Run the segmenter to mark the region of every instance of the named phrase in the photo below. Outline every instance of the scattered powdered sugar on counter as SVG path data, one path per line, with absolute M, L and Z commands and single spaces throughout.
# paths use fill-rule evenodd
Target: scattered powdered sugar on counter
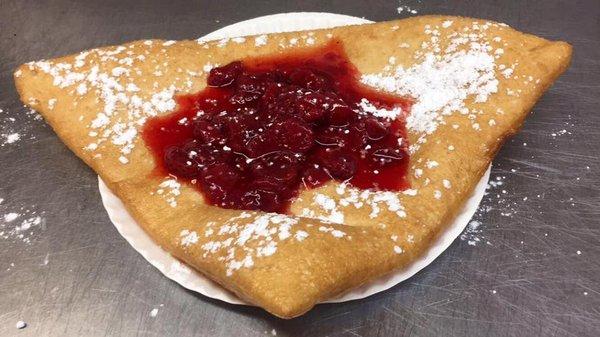
M 0 143 L 3 147 L 3 145 L 15 143 L 17 141 L 21 138 L 21 135 L 20 134 L 15 132 L 15 133 L 6 134 L 2 134 L 3 141 L 4 142 Z
M 481 243 L 492 245 L 485 233 L 486 224 L 485 219 L 487 214 L 493 212 L 498 214 L 502 217 L 512 218 L 518 211 L 520 206 L 531 199 L 526 196 L 518 200 L 507 197 L 509 194 L 505 187 L 506 176 L 499 175 L 489 179 L 485 194 L 477 211 L 460 237 L 462 241 L 466 241 L 468 245 L 475 246 Z M 513 173 L 518 172 L 514 169 L 509 170 Z
M 0 237 L 7 239 L 16 239 L 28 244 L 32 242 L 30 237 L 33 233 L 32 228 L 43 225 L 43 218 L 39 216 L 31 216 L 19 221 L 15 227 L 10 228 L 5 225 L 0 226 Z
M 483 232 L 483 223 L 481 219 L 494 208 L 489 204 L 497 204 L 501 205 L 506 202 L 500 198 L 500 195 L 495 193 L 495 189 L 504 185 L 504 177 L 500 176 L 497 176 L 489 181 L 483 198 L 478 209 L 460 237 L 461 241 L 466 241 L 469 246 L 476 246 L 483 241 L 487 244 L 491 244 L 486 238 L 485 234 Z
M 418 10 L 413 8 L 406 5 L 403 5 L 401 1 L 399 4 L 399 7 L 397 7 L 397 13 L 400 14 L 406 13 L 411 14 L 418 14 Z
M 568 129 L 564 128 L 556 131 L 552 131 L 550 134 L 551 137 L 554 138 L 560 137 L 566 135 L 572 135 L 572 132 L 567 130 Z M 569 123 L 565 123 L 571 127 L 575 125 L 569 125 Z
M 0 198 L 0 238 L 15 241 L 20 241 L 26 244 L 30 244 L 32 241 L 32 235 L 35 234 L 35 229 L 45 226 L 45 219 L 42 217 L 44 212 L 38 213 L 34 207 L 21 207 L 17 209 L 9 209 L 4 203 L 4 199 Z
M 26 139 L 36 139 L 31 133 L 30 130 L 32 127 L 32 120 L 41 120 L 41 116 L 34 110 L 19 111 L 18 116 L 11 114 L 6 109 L 0 108 L 0 147 L 12 145 L 13 146 Z
M 480 221 L 475 220 L 471 220 L 468 224 L 464 232 L 460 235 L 461 240 L 466 241 L 470 245 L 474 246 L 481 241 L 481 239 L 478 235 L 481 231 L 480 227 L 481 223 Z
M 11 222 L 20 216 L 20 214 L 16 213 L 12 212 L 14 213 L 8 213 L 4 215 L 4 220 L 6 223 Z

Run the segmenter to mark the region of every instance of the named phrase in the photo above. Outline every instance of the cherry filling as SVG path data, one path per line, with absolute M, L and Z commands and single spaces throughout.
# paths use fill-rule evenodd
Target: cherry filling
M 234 62 L 211 70 L 207 80 L 208 87 L 196 94 L 178 97 L 179 109 L 171 115 L 148 120 L 142 133 L 146 143 L 154 154 L 161 174 L 167 173 L 188 181 L 201 191 L 209 203 L 226 208 L 259 210 L 284 213 L 301 187 L 312 188 L 331 180 L 346 181 L 360 189 L 401 190 L 407 187 L 405 178 L 408 162 L 406 134 L 403 116 L 392 120 L 380 117 L 364 110 L 366 98 L 370 108 L 407 111 L 411 104 L 407 99 L 379 93 L 360 84 L 357 70 L 349 61 L 339 41 L 334 41 L 324 47 L 311 49 L 291 55 L 257 58 Z

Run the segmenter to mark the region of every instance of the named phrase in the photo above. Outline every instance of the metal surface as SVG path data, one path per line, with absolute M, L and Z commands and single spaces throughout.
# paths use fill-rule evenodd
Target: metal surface
M 600 332 L 600 175 L 599 171 L 600 125 L 600 4 L 598 0 L 564 1 L 351 1 L 201 1 L 72 1 L 0 0 L 0 110 L 0 145 L 5 143 L 2 133 L 19 132 L 21 140 L 0 146 L 0 214 L 38 212 L 43 222 L 23 232 L 29 235 L 20 239 L 14 229 L 27 214 L 9 223 L 0 217 L 0 336 L 269 336 L 407 336 L 598 336 Z M 476 218 L 482 225 L 456 242 L 429 267 L 401 285 L 366 299 L 342 304 L 321 305 L 300 318 L 288 321 L 277 319 L 259 309 L 229 305 L 191 293 L 161 275 L 120 237 L 100 204 L 95 174 L 65 148 L 49 127 L 26 112 L 19 103 L 12 81 L 12 72 L 19 63 L 76 52 L 88 48 L 143 38 L 193 39 L 230 23 L 266 14 L 293 11 L 325 11 L 360 16 L 379 21 L 409 15 L 405 10 L 400 16 L 395 8 L 403 4 L 423 14 L 440 13 L 489 18 L 547 38 L 567 40 L 576 47 L 572 67 L 542 98 L 521 132 L 507 143 L 495 161 L 491 177 L 504 183 L 491 189 Z M 21 319 L 28 327 L 18 330 L 15 325 Z

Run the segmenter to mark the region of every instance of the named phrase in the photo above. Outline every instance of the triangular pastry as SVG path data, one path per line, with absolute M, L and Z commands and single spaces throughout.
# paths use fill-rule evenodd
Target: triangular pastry
M 402 267 L 419 257 L 460 208 L 507 137 L 516 132 L 539 97 L 570 64 L 571 46 L 518 32 L 503 24 L 461 17 L 425 16 L 387 22 L 310 31 L 263 35 L 208 42 L 148 40 L 95 49 L 64 57 L 22 65 L 13 75 L 23 103 L 39 111 L 69 148 L 100 175 L 138 222 L 162 248 L 247 301 L 283 318 L 299 316 L 317 304 Z M 208 111 L 206 97 L 213 95 L 213 104 L 240 104 L 249 117 L 262 107 L 268 91 L 271 109 L 277 110 L 283 99 L 282 86 L 305 95 L 327 95 L 326 113 L 303 109 L 286 119 L 270 114 L 269 130 L 252 129 L 254 158 L 250 154 L 249 126 L 230 111 Z M 212 123 L 224 117 L 229 139 L 210 127 L 200 130 L 192 143 L 207 151 L 230 151 L 246 159 L 233 166 L 231 159 L 212 158 L 210 164 L 197 164 L 197 157 L 179 161 L 181 148 L 166 147 L 164 132 L 191 132 L 190 123 Z M 298 76 L 293 68 L 312 55 L 324 55 L 333 50 L 330 55 L 349 59 L 343 74 L 319 77 L 319 71 Z M 334 156 L 322 143 L 330 124 L 345 130 L 337 139 L 356 136 L 349 126 L 369 124 L 363 143 L 339 148 Z M 244 70 L 268 77 L 271 82 L 253 97 L 236 95 Z M 257 176 L 266 170 L 284 182 L 271 194 L 256 193 Z M 294 156 L 277 157 L 278 168 L 255 165 L 257 158 L 282 149 Z M 297 59 L 289 64 L 278 63 L 285 71 L 260 70 L 261 59 L 274 68 L 278 59 Z M 308 189 L 304 185 L 317 175 L 305 173 L 312 168 L 329 175 Z M 176 97 L 201 92 L 210 81 L 212 87 L 201 96 Z M 232 133 L 237 123 L 243 139 L 234 141 Z M 341 82 L 354 80 L 363 84 L 346 86 Z M 203 173 L 185 171 L 196 164 Z M 174 112 L 191 118 L 172 119 Z M 346 98 L 344 90 L 356 90 Z M 379 138 L 390 143 L 382 148 Z M 203 104 L 192 99 L 203 96 Z M 327 155 L 334 163 L 324 162 Z

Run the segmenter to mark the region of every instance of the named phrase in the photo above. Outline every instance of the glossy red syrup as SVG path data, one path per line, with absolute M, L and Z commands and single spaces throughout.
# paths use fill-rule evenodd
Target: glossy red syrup
M 346 181 L 360 189 L 401 190 L 407 187 L 405 178 L 408 162 L 406 134 L 403 117 L 393 120 L 376 117 L 362 110 L 358 104 L 364 97 L 377 108 L 409 110 L 410 100 L 377 92 L 360 84 L 358 71 L 348 60 L 340 41 L 333 41 L 325 47 L 309 49 L 298 53 L 236 61 L 224 66 L 212 69 L 207 79 L 208 87 L 196 94 L 177 97 L 179 109 L 169 116 L 151 119 L 147 122 L 143 131 L 144 140 L 155 156 L 161 174 L 167 173 L 189 182 L 203 193 L 209 203 L 225 208 L 258 210 L 285 213 L 300 189 L 316 187 L 330 180 Z

